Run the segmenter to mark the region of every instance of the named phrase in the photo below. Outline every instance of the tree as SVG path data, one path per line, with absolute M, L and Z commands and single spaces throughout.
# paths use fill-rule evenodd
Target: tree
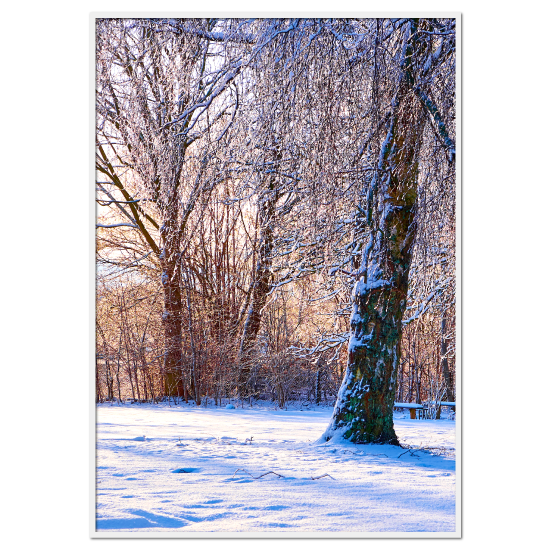
M 323 437 L 326 441 L 338 434 L 354 443 L 380 443 L 399 444 L 393 425 L 393 406 L 395 398 L 396 377 L 401 355 L 400 349 L 403 317 L 405 311 L 411 261 L 416 232 L 415 218 L 422 143 L 426 123 L 430 115 L 436 124 L 451 162 L 454 162 L 454 147 L 440 113 L 429 98 L 434 68 L 442 54 L 449 55 L 453 50 L 452 30 L 436 22 L 425 20 L 407 20 L 396 33 L 394 46 L 399 54 L 399 73 L 389 112 L 386 137 L 380 150 L 377 168 L 364 193 L 363 217 L 357 218 L 367 226 L 368 235 L 353 292 L 353 306 L 347 368 L 330 424 Z M 434 34 L 441 38 L 433 40 Z
M 163 323 L 164 333 L 164 369 L 167 395 L 182 394 L 181 376 L 182 364 L 182 309 L 180 255 L 190 217 L 198 201 L 208 196 L 225 177 L 217 152 L 226 144 L 230 134 L 229 129 L 238 104 L 232 83 L 241 71 L 243 60 L 214 30 L 218 20 L 146 20 L 102 19 L 97 23 L 97 170 L 114 190 L 107 194 L 127 219 L 154 256 L 160 271 L 164 297 Z

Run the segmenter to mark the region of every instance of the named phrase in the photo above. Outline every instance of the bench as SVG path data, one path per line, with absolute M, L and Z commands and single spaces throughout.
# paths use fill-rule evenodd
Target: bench
M 413 403 L 394 403 L 394 409 L 399 408 L 409 409 L 411 419 L 416 419 L 417 417 L 416 413 L 418 412 L 418 419 L 427 419 L 433 416 L 433 410 L 434 408 L 431 403 L 424 404 L 424 405 Z M 441 411 L 441 407 L 450 407 L 452 411 L 456 410 L 456 402 L 440 402 L 435 415 L 436 420 L 440 418 Z
M 420 417 L 424 414 L 423 411 L 424 408 L 423 405 L 414 403 L 396 403 L 398 402 L 394 403 L 394 409 L 399 408 L 409 409 L 410 413 L 410 418 L 412 419 L 416 419 L 416 410 L 419 410 L 421 416 Z

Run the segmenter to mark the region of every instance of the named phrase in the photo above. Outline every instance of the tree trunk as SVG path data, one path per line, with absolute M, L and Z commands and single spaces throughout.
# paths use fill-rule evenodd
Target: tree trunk
M 445 312 L 443 312 L 441 326 L 441 346 L 442 368 L 443 373 L 446 387 L 446 393 L 447 401 L 455 402 L 453 378 L 449 368 L 447 356 L 446 324 L 446 319 Z
M 393 424 L 393 406 L 395 399 L 397 369 L 401 359 L 402 320 L 406 304 L 409 271 L 416 228 L 414 222 L 418 177 L 418 160 L 425 120 L 422 106 L 414 94 L 412 77 L 407 67 L 415 53 L 415 30 L 409 36 L 403 54 L 404 72 L 393 101 L 389 129 L 379 157 L 378 169 L 367 190 L 366 219 L 370 234 L 364 250 L 358 280 L 354 288 L 347 370 L 339 392 L 331 422 L 322 439 L 328 440 L 338 435 L 355 443 L 381 443 L 399 445 Z
M 316 373 L 315 386 L 315 402 L 318 406 L 321 402 L 321 370 L 322 369 L 318 368 Z
M 172 397 L 176 396 L 183 397 L 184 393 L 182 377 L 183 362 L 182 341 L 182 301 L 180 284 L 179 257 L 179 233 L 174 223 L 165 222 L 161 229 L 162 248 L 160 259 L 162 274 L 162 282 L 164 298 L 164 308 L 162 316 L 162 323 L 164 335 L 164 362 L 163 366 L 165 385 L 165 394 Z
M 322 373 L 326 370 L 326 360 L 322 355 L 317 358 L 316 365 L 317 369 L 316 369 L 314 389 L 315 397 L 315 403 L 320 404 L 322 399 L 321 397 L 322 393 L 321 382 L 322 377 Z
M 239 353 L 239 361 L 240 369 L 239 373 L 238 392 L 241 399 L 249 396 L 251 391 L 250 384 L 250 376 L 252 356 L 252 351 L 261 325 L 262 311 L 267 301 L 267 297 L 271 287 L 271 270 L 273 246 L 273 226 L 277 197 L 277 193 L 274 189 L 275 185 L 274 178 L 271 178 L 268 190 L 263 195 L 260 199 L 259 209 L 260 241 L 258 253 L 258 258 L 253 276 L 255 281 L 252 291 L 252 296 L 247 317 L 244 326 Z

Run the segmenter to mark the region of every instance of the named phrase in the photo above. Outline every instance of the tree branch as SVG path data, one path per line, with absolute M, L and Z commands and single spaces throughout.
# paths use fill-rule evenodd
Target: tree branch
M 420 100 L 426 110 L 433 118 L 439 135 L 443 142 L 445 148 L 449 154 L 449 163 L 454 163 L 456 152 L 454 141 L 450 138 L 444 122 L 438 109 L 434 102 L 429 98 L 427 94 L 418 87 L 414 88 L 415 93 Z
M 160 255 L 160 250 L 154 240 L 145 227 L 140 218 L 138 210 L 139 206 L 133 202 L 133 198 L 125 189 L 122 183 L 116 174 L 113 167 L 109 161 L 101 145 L 98 147 L 101 154 L 103 162 L 104 162 L 108 169 L 103 168 L 101 165 L 97 164 L 97 168 L 111 179 L 115 185 L 121 192 L 128 203 L 134 217 L 134 219 L 140 231 L 153 251 L 154 251 L 156 255 Z M 152 224 L 158 228 L 158 224 L 154 222 Z M 148 216 L 145 216 L 151 221 Z

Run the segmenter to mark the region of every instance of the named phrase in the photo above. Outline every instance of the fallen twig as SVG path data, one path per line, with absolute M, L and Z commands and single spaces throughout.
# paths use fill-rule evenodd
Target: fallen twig
M 329 477 L 334 480 L 336 479 L 334 478 L 327 473 L 326 473 L 322 475 L 317 477 L 311 477 L 312 480 L 315 480 L 320 479 L 324 477 Z
M 420 458 L 414 454 L 420 451 L 425 451 L 425 449 L 424 448 L 420 448 L 418 449 L 409 449 L 397 457 L 399 458 L 408 452 L 410 452 L 411 456 L 416 458 Z
M 265 476 L 269 474 L 273 474 L 279 477 L 279 478 L 283 478 L 286 477 L 273 471 L 270 471 L 260 475 L 256 477 L 251 474 L 251 473 L 244 469 L 238 468 L 233 475 L 233 477 L 235 476 L 238 471 L 242 471 L 246 473 L 252 477 L 254 479 L 258 479 Z
M 420 458 L 415 455 L 415 453 L 420 452 L 427 452 L 429 453 L 431 448 L 423 446 L 416 448 L 409 446 L 405 452 L 398 456 L 398 458 L 410 452 L 411 456 L 418 458 Z

